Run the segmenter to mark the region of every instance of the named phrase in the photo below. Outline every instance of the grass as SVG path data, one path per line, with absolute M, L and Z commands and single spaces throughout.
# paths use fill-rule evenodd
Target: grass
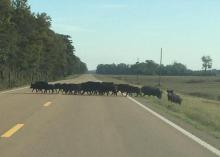
M 220 78 L 218 77 L 206 77 L 184 76 L 180 77 L 176 76 L 163 76 L 161 81 L 162 87 L 160 88 L 167 89 L 174 89 L 176 92 L 181 93 L 186 95 L 195 96 L 212 100 L 220 100 Z M 140 77 L 134 76 L 121 76 L 113 75 L 110 77 L 120 80 L 134 84 L 140 85 L 144 85 L 157 86 L 158 84 L 158 77 L 152 76 L 138 76 Z
M 162 89 L 164 90 L 162 99 L 161 100 L 151 97 L 145 97 L 151 106 L 157 109 L 161 112 L 168 114 L 189 124 L 195 128 L 207 133 L 216 139 L 220 139 L 220 100 L 220 84 L 218 77 L 162 77 Z M 141 86 L 146 85 L 157 86 L 158 82 L 157 81 L 157 77 L 151 76 L 140 76 L 137 80 L 137 76 L 118 76 L 112 75 L 108 76 L 100 75 L 95 75 L 98 79 L 106 81 L 112 81 L 118 83 L 122 83 L 126 82 L 132 84 L 137 84 Z M 183 99 L 182 105 L 173 104 L 168 101 L 165 90 L 168 89 L 174 89 Z

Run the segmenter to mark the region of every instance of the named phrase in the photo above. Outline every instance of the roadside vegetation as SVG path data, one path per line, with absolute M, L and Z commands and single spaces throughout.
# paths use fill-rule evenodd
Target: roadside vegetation
M 72 43 L 70 36 L 61 34 L 58 34 L 51 29 L 51 25 L 52 19 L 45 13 L 34 13 L 32 12 L 27 0 L 0 0 L 0 89 L 9 88 L 19 86 L 38 80 L 52 81 L 53 80 L 62 79 L 69 75 L 84 73 L 87 69 L 86 64 L 81 61 L 80 58 L 75 55 L 75 48 Z
M 219 77 L 203 77 L 181 76 L 163 76 L 161 85 L 162 84 L 161 88 L 163 89 L 163 96 L 161 100 L 153 97 L 141 97 L 136 99 L 145 99 L 151 107 L 155 108 L 161 112 L 168 114 L 186 122 L 196 128 L 207 133 L 215 138 L 220 139 L 220 103 L 219 99 L 220 95 L 219 91 L 220 87 Z M 111 81 L 117 83 L 127 83 L 140 86 L 148 85 L 153 86 L 158 86 L 158 76 L 145 76 L 123 75 L 95 75 L 98 79 L 106 81 Z M 182 105 L 174 104 L 168 101 L 167 96 L 166 89 L 174 89 L 183 99 Z
M 96 73 L 98 74 L 119 75 L 160 75 L 158 74 L 165 76 L 215 76 L 220 74 L 220 70 L 214 70 L 216 69 L 210 70 L 212 67 L 212 59 L 208 56 L 203 56 L 201 59 L 202 63 L 201 68 L 202 66 L 203 70 L 196 70 L 198 71 L 192 70 L 187 68 L 187 66 L 181 63 L 175 62 L 173 64 L 167 65 L 159 64 L 152 60 L 147 60 L 144 62 L 137 62 L 134 64 L 127 64 L 123 63 L 117 64 L 100 64 L 97 66 Z

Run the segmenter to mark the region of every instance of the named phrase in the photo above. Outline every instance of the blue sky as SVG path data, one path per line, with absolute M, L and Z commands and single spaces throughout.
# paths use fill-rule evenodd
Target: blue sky
M 42 1 L 32 0 L 28 0 L 31 7 L 34 12 L 45 12 L 52 17 L 52 29 L 59 33 L 67 34 L 71 36 L 77 51 L 76 53 L 83 61 L 87 63 L 89 69 L 95 69 L 98 63 L 126 63 L 131 64 L 136 62 L 138 57 L 142 61 L 149 59 L 159 62 L 160 54 L 160 48 L 162 47 L 164 51 L 163 64 L 171 64 L 176 61 L 183 63 L 189 68 L 194 69 L 201 69 L 202 64 L 200 59 L 204 55 L 210 55 L 213 60 L 213 68 L 220 69 L 220 0 L 141 0 L 85 0 L 81 1 L 75 0 L 67 0 L 63 1 L 57 0 L 46 0 Z

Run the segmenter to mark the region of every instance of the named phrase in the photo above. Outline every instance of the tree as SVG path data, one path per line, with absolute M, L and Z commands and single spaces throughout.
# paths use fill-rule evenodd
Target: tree
M 166 75 L 172 75 L 170 76 L 177 75 L 186 75 L 188 71 L 187 67 L 181 63 L 174 62 L 172 65 L 168 65 L 165 67 L 166 73 Z
M 0 86 L 4 85 L 4 88 L 8 86 L 15 86 L 29 83 L 36 80 L 54 80 L 59 79 L 65 76 L 78 73 L 83 73 L 87 71 L 86 64 L 81 61 L 74 53 L 75 49 L 69 35 L 56 34 L 51 28 L 51 24 L 52 20 L 46 13 L 40 13 L 36 14 L 32 12 L 27 0 L 0 0 L 0 82 Z
M 203 63 L 202 66 L 206 73 L 207 69 L 211 69 L 212 67 L 212 60 L 210 56 L 204 56 L 201 58 Z
M 160 71 L 158 70 L 161 70 L 161 74 L 164 75 L 176 76 L 179 75 L 189 75 L 191 72 L 184 64 L 175 62 L 173 64 L 165 66 L 161 64 L 161 68 L 157 63 L 152 60 L 147 60 L 144 62 L 136 62 L 135 64 L 129 65 L 123 63 L 117 64 L 119 65 L 111 64 L 101 64 L 97 66 L 97 68 L 96 73 L 101 74 L 114 74 L 118 75 L 122 74 L 145 75 L 154 75 L 159 74 Z M 162 69 L 159 69 L 160 68 Z
M 152 60 L 147 60 L 145 61 L 146 69 L 145 74 L 149 75 L 153 75 L 156 74 L 157 69 L 159 68 L 159 64 L 156 63 Z

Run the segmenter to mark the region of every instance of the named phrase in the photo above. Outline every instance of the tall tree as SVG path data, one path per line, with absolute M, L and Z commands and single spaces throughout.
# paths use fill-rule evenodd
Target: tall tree
M 207 69 L 211 69 L 212 67 L 212 60 L 210 56 L 204 56 L 201 58 L 203 63 L 202 66 L 206 73 Z
M 75 49 L 69 35 L 56 34 L 51 28 L 51 24 L 52 20 L 46 13 L 40 13 L 36 14 L 31 12 L 31 9 L 28 3 L 28 0 L 0 0 L 0 81 L 0 88 L 8 81 L 10 86 L 14 86 L 28 83 L 28 82 L 36 80 L 53 80 L 61 78 L 67 75 L 78 73 L 82 73 L 87 71 L 86 64 L 81 61 L 74 53 Z

